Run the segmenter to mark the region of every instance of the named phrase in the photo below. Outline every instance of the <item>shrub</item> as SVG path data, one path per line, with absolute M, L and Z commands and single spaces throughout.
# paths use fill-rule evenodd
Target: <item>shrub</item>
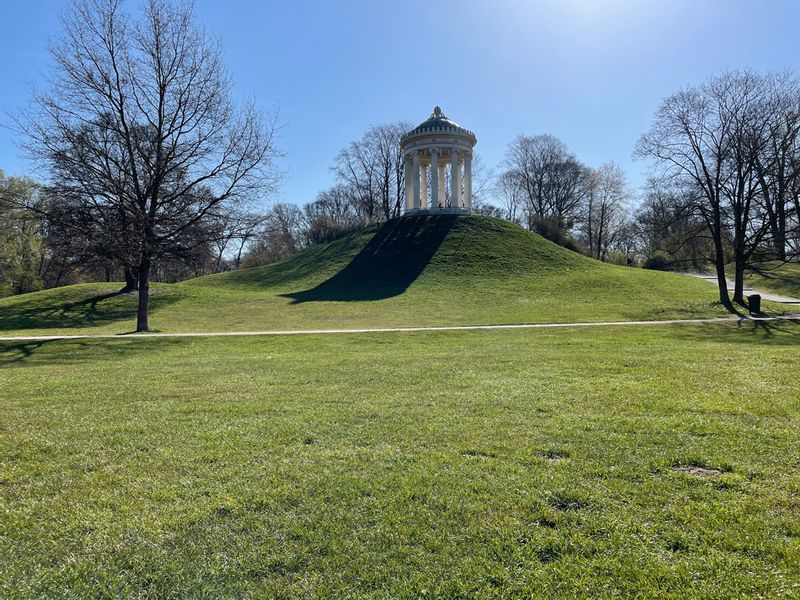
M 557 219 L 550 218 L 548 219 L 537 219 L 532 222 L 532 228 L 534 232 L 547 239 L 563 247 L 576 252 L 581 251 L 575 241 L 568 234 L 569 224 L 560 223 Z
M 655 254 L 647 259 L 644 264 L 644 269 L 657 270 L 668 270 L 670 262 L 664 255 L 659 254 Z

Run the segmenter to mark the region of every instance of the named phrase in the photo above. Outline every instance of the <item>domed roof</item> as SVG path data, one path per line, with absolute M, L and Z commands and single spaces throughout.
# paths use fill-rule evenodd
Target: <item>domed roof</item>
M 473 132 L 462 127 L 444 115 L 440 107 L 436 106 L 430 117 L 415 128 L 408 132 L 401 138 L 401 142 L 408 138 L 419 134 L 439 132 L 450 132 L 463 134 L 476 140 L 476 136 Z

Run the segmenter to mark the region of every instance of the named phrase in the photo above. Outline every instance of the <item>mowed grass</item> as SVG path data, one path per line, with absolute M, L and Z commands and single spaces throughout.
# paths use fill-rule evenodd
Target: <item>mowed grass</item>
M 281 263 L 190 280 L 175 285 L 157 284 L 152 287 L 150 327 L 163 332 L 268 330 L 469 324 L 495 324 L 652 319 L 723 316 L 728 313 L 717 303 L 716 289 L 709 283 L 685 276 L 610 265 L 576 254 L 507 222 L 492 218 L 439 216 L 401 219 L 370 227 L 325 246 L 313 248 Z M 78 285 L 0 300 L 0 335 L 64 333 L 119 333 L 132 331 L 135 321 L 136 295 L 112 296 L 121 283 Z
M 746 279 L 747 283 L 756 288 L 795 298 L 800 298 L 800 263 L 788 263 L 769 262 L 754 265 L 752 270 L 747 273 Z
M 800 595 L 800 400 L 799 325 L 785 322 L 550 330 L 443 332 L 279 337 L 86 340 L 0 344 L 0 597 L 63 597 L 614 597 L 790 597 Z M 690 466 L 709 469 L 699 474 L 678 470 Z

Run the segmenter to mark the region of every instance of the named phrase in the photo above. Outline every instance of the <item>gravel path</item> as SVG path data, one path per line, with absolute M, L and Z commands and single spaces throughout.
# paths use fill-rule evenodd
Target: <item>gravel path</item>
M 800 299 L 757 290 L 745 284 L 743 291 L 746 297 L 752 294 L 757 294 L 761 296 L 762 300 L 787 304 L 796 304 L 800 305 Z M 715 275 L 702 274 L 698 273 L 687 273 L 687 275 L 702 279 L 716 286 L 717 284 L 717 279 Z M 729 280 L 727 282 L 730 290 L 734 290 L 735 283 Z
M 47 341 L 51 340 L 151 338 L 214 337 L 263 336 L 349 334 L 444 331 L 498 330 L 521 329 L 567 328 L 592 327 L 637 326 L 648 326 L 678 324 L 708 324 L 738 322 L 800 321 L 800 315 L 788 315 L 772 317 L 740 317 L 736 316 L 715 318 L 627 321 L 518 324 L 498 325 L 469 325 L 406 327 L 301 330 L 275 330 L 253 331 L 219 332 L 138 333 L 118 334 L 40 335 L 14 336 L 0 336 L 0 341 Z

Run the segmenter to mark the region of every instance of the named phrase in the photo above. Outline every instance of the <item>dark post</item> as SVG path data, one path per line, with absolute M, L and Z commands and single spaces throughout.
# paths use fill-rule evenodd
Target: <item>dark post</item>
M 748 297 L 748 302 L 749 312 L 752 314 L 757 314 L 761 313 L 761 296 L 758 294 L 753 294 Z

